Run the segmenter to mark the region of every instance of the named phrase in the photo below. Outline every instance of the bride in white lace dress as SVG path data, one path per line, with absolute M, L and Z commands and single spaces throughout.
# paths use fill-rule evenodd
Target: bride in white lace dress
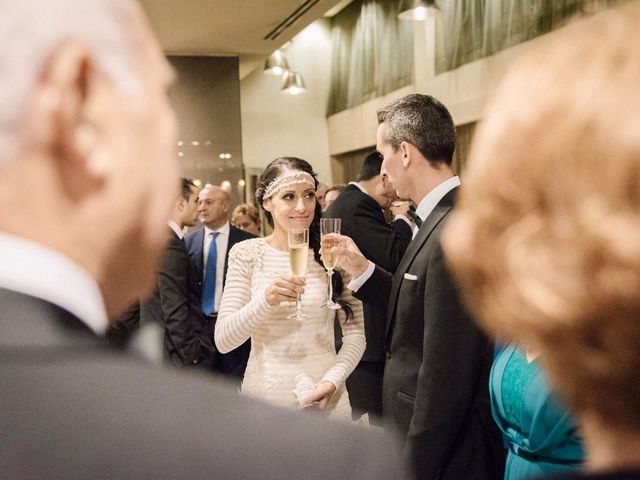
M 351 418 L 351 409 L 344 381 L 358 363 L 365 349 L 364 329 L 361 303 L 351 296 L 348 289 L 343 289 L 339 274 L 333 291 L 342 292 L 342 296 L 335 299 L 343 306 L 339 311 L 343 342 L 340 352 L 336 354 L 333 328 L 335 311 L 322 306 L 326 302 L 328 287 L 326 272 L 319 261 L 318 252 L 320 245 L 319 223 L 320 209 L 315 197 L 316 180 L 310 165 L 302 159 L 287 157 L 274 160 L 263 173 L 256 195 L 275 231 L 267 237 L 248 240 L 236 244 L 229 253 L 227 278 L 215 329 L 215 342 L 218 349 L 225 354 L 251 338 L 251 351 L 241 390 L 243 394 L 254 396 L 275 404 L 295 408 L 300 406 L 294 394 L 296 375 L 308 374 L 316 385 L 313 393 L 302 399 L 302 406 L 314 403 L 334 417 Z M 295 277 L 290 272 L 288 250 L 288 231 L 295 228 L 310 228 L 310 242 L 308 272 L 305 277 Z M 290 318 L 297 293 L 301 291 L 302 307 L 306 317 L 302 322 Z

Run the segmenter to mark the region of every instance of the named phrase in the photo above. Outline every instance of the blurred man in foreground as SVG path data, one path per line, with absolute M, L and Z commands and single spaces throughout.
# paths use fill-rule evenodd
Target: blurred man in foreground
M 322 419 L 289 414 L 243 398 L 221 386 L 200 379 L 155 369 L 110 351 L 100 337 L 110 318 L 148 291 L 154 280 L 157 261 L 167 242 L 166 220 L 176 193 L 175 121 L 165 93 L 172 74 L 136 4 L 125 0 L 44 1 L 24 0 L 17 2 L 2 1 L 0 70 L 2 109 L 0 113 L 0 421 L 0 470 L 5 478 L 261 478 L 265 479 L 396 478 L 398 467 L 393 451 L 381 438 Z

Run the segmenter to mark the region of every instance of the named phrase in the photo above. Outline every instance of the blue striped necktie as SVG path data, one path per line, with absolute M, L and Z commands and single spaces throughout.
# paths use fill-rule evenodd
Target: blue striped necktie
M 211 232 L 210 234 L 212 237 L 207 258 L 207 262 L 203 284 L 202 301 L 202 310 L 205 315 L 210 316 L 214 312 L 216 283 L 217 257 L 217 253 L 216 238 L 220 232 Z

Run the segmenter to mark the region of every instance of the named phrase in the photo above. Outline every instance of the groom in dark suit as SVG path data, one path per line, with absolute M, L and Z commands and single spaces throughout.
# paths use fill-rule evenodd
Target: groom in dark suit
M 203 227 L 187 235 L 185 241 L 198 278 L 201 297 L 201 306 L 205 321 L 203 329 L 204 335 L 213 341 L 214 329 L 227 271 L 229 250 L 237 243 L 256 236 L 230 225 L 228 218 L 230 202 L 228 193 L 219 186 L 207 185 L 201 191 L 198 198 L 198 211 Z M 250 351 L 250 340 L 236 349 L 224 355 L 214 349 L 208 353 L 207 363 L 217 372 L 229 376 L 238 381 L 243 378 Z
M 168 214 L 177 194 L 176 123 L 166 94 L 173 75 L 138 5 L 130 0 L 27 0 L 3 3 L 0 37 L 0 76 L 2 107 L 0 126 L 0 433 L 0 477 L 15 479 L 151 478 L 160 480 L 182 478 L 231 480 L 332 479 L 383 480 L 403 475 L 393 446 L 376 434 L 318 417 L 291 412 L 240 396 L 222 381 L 153 367 L 135 357 L 109 348 L 102 336 L 110 321 L 135 300 L 149 293 L 154 281 L 157 262 L 166 247 Z M 34 21 L 34 13 L 47 21 Z
M 323 215 L 328 218 L 340 218 L 342 234 L 352 237 L 359 248 L 367 258 L 391 273 L 395 271 L 412 238 L 412 228 L 408 218 L 398 214 L 392 223 L 388 223 L 383 212 L 396 197 L 395 188 L 386 175 L 381 173 L 382 157 L 379 152 L 375 151 L 366 156 L 356 182 L 351 182 L 334 202 L 330 206 Z M 363 310 L 365 326 L 366 349 L 361 360 L 346 382 L 354 418 L 368 412 L 370 423 L 379 424 L 382 416 L 382 383 L 385 359 L 384 342 L 386 330 L 386 309 L 363 301 Z
M 440 243 L 442 230 L 453 208 L 459 181 L 450 168 L 455 144 L 455 128 L 448 109 L 431 96 L 414 94 L 395 101 L 378 111 L 377 150 L 384 156 L 382 170 L 396 186 L 399 196 L 413 200 L 417 205 L 417 230 L 394 275 L 367 261 L 358 251 L 352 240 L 345 238 L 335 253 L 341 256 L 340 265 L 355 277 L 349 287 L 357 291 L 356 296 L 364 301 L 388 308 L 385 349 L 386 353 L 383 388 L 383 412 L 385 428 L 399 432 L 405 439 L 404 449 L 405 457 L 417 479 L 500 479 L 503 474 L 504 453 L 499 432 L 492 421 L 488 393 L 488 380 L 492 357 L 492 345 L 476 326 L 463 306 L 444 260 Z

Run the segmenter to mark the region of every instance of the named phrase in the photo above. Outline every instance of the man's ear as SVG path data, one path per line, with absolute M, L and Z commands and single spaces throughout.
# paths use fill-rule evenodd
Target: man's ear
M 386 173 L 382 173 L 379 175 L 380 179 L 380 184 L 383 190 L 386 190 L 388 182 L 388 177 Z
M 58 171 L 62 185 L 72 199 L 77 199 L 84 195 L 91 187 L 102 180 L 101 175 L 105 169 L 104 153 L 98 147 L 98 134 L 89 110 L 97 78 L 88 49 L 77 42 L 65 42 L 56 49 L 50 57 L 40 75 L 32 106 L 30 122 L 32 127 L 28 133 L 33 136 L 33 142 Z
M 402 164 L 405 169 L 408 168 L 411 163 L 411 145 L 410 143 L 402 141 L 399 147 L 399 148 L 401 152 L 401 156 Z
M 188 203 L 183 197 L 179 197 L 174 204 L 178 212 L 182 213 L 185 209 L 186 208 Z

